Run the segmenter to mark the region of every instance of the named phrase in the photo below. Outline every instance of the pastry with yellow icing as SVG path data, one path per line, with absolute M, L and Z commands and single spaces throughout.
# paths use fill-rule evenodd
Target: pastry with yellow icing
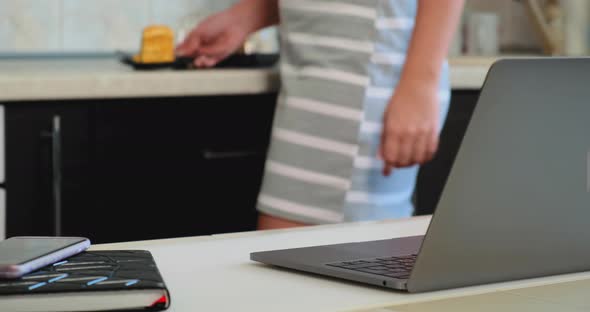
M 174 51 L 175 49 L 174 32 L 170 27 L 163 25 L 152 25 L 145 28 L 142 33 L 141 46 L 140 52 L 133 56 L 133 60 L 137 63 L 151 64 L 158 63 L 167 63 L 175 61 L 175 55 Z

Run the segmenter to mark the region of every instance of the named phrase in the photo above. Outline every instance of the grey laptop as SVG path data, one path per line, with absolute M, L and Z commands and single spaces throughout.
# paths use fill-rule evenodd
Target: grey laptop
M 473 115 L 428 230 L 425 236 L 250 253 L 252 260 L 281 267 L 412 292 L 420 292 L 590 270 L 590 58 L 539 58 L 503 60 L 495 63 L 489 71 Z

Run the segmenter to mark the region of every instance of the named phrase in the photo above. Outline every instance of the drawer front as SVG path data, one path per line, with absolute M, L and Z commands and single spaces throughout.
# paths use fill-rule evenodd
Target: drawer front
M 184 163 L 189 165 L 201 158 L 233 158 L 240 156 L 260 155 L 266 152 L 269 140 L 275 103 L 273 94 L 265 96 L 235 96 L 191 98 L 133 99 L 101 102 L 96 104 L 96 139 L 98 167 L 121 172 L 131 172 L 144 175 L 155 167 Z M 153 179 L 157 178 L 157 167 Z
M 237 150 L 254 147 L 265 149 L 268 145 L 276 103 L 276 96 L 272 94 L 267 95 L 247 96 L 237 96 L 213 98 L 209 99 L 210 102 L 202 106 L 199 114 L 201 117 L 198 122 L 199 129 L 201 134 L 200 139 L 204 147 L 222 150 Z
M 96 138 L 94 183 L 96 187 L 96 211 L 91 217 L 92 221 L 75 230 L 79 233 L 85 233 L 98 243 L 217 234 L 231 232 L 255 230 L 257 214 L 255 205 L 261 181 L 275 103 L 275 96 L 250 96 L 187 98 L 131 99 L 96 103 Z

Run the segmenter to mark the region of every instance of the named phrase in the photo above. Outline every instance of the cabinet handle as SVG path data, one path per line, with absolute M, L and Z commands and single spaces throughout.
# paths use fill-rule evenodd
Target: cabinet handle
M 228 159 L 248 157 L 257 156 L 262 155 L 262 152 L 258 151 L 251 150 L 239 151 L 224 151 L 222 152 L 218 151 L 204 150 L 202 153 L 203 158 L 207 160 L 211 160 Z
M 61 155 L 62 151 L 61 128 L 61 118 L 59 115 L 55 115 L 52 120 L 51 130 L 42 132 L 40 137 L 46 138 L 50 141 L 51 163 L 51 182 L 53 206 L 54 223 L 54 227 L 53 231 L 55 236 L 60 236 L 62 232 L 62 168 Z
M 50 143 L 50 152 L 51 190 L 53 205 L 54 226 L 53 230 L 54 236 L 61 236 L 62 232 L 62 164 L 61 159 L 62 149 L 61 126 L 61 118 L 58 114 L 53 117 L 50 131 L 41 131 L 41 138 L 48 139 Z
M 57 115 L 53 117 L 52 126 L 52 161 L 53 183 L 54 216 L 55 220 L 55 235 L 59 237 L 62 233 L 62 163 L 61 159 L 62 151 L 61 126 L 61 117 Z

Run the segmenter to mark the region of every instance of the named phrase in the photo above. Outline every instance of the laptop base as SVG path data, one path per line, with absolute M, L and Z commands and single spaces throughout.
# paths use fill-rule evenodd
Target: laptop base
M 423 235 L 393 239 L 318 246 L 258 252 L 251 253 L 251 260 L 280 267 L 353 281 L 398 290 L 406 290 L 407 278 L 398 278 L 381 274 L 357 271 L 342 267 L 334 266 L 334 264 L 344 262 L 351 262 L 372 259 L 383 259 L 393 257 L 404 257 L 417 254 L 423 240 Z

